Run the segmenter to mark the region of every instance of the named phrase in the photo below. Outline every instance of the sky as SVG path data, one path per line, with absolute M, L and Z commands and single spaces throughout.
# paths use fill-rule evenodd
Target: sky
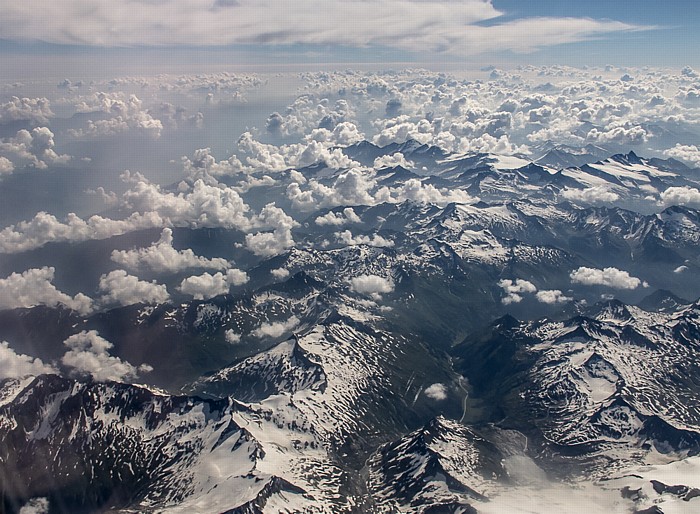
M 182 64 L 255 66 L 276 68 L 351 64 L 413 63 L 434 68 L 444 67 L 533 64 L 563 64 L 577 66 L 699 66 L 696 49 L 700 44 L 697 28 L 700 15 L 698 3 L 688 0 L 661 2 L 649 0 L 572 2 L 561 0 L 329 0 L 169 0 L 56 0 L 50 3 L 30 0 L 23 2 L 5 2 L 0 5 L 0 58 L 7 73 L 55 73 L 69 67 L 99 72 L 100 63 L 113 69 L 123 64 L 165 67 Z

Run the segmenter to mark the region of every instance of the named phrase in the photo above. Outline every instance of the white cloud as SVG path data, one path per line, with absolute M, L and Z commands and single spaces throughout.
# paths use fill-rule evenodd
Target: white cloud
M 204 300 L 228 293 L 231 286 L 238 286 L 247 283 L 248 279 L 248 275 L 243 271 L 236 269 L 229 269 L 226 274 L 219 272 L 213 275 L 205 272 L 204 274 L 185 278 L 181 283 L 179 287 L 180 292 L 190 295 L 197 300 Z
M 700 147 L 693 145 L 686 145 L 676 144 L 675 147 L 663 151 L 666 156 L 684 161 L 694 167 L 700 167 Z
M 204 227 L 216 227 L 244 229 L 250 226 L 250 222 L 245 215 L 249 209 L 238 193 L 233 189 L 220 184 L 208 184 L 203 180 L 196 180 L 191 187 L 187 186 L 186 190 L 176 193 L 163 191 L 160 186 L 149 182 L 137 175 L 133 177 L 126 175 L 126 179 L 133 183 L 133 187 L 124 194 L 124 199 L 127 205 L 136 211 L 144 213 L 151 213 L 169 221 L 176 226 L 189 226 L 193 228 Z
M 300 321 L 296 316 L 292 316 L 288 320 L 281 322 L 274 322 L 264 323 L 259 327 L 251 332 L 252 335 L 257 338 L 277 338 L 289 332 L 299 325 Z
M 98 381 L 128 381 L 136 378 L 139 374 L 151 371 L 152 367 L 146 364 L 142 365 L 137 368 L 129 363 L 111 355 L 109 351 L 113 348 L 113 344 L 100 336 L 96 330 L 83 331 L 68 338 L 63 343 L 68 349 L 61 359 L 62 365 L 70 369 L 72 374 L 79 376 L 87 375 Z
M 377 275 L 361 275 L 350 279 L 350 289 L 355 292 L 368 295 L 374 298 L 380 298 L 382 294 L 389 293 L 394 291 L 394 281 Z
M 120 265 L 135 270 L 150 270 L 160 273 L 177 273 L 190 268 L 197 268 L 223 270 L 229 267 L 228 261 L 222 258 L 208 259 L 197 255 L 190 249 L 180 251 L 174 250 L 172 232 L 171 228 L 164 228 L 158 241 L 150 247 L 125 251 L 114 250 L 111 255 L 111 260 Z
M 225 331 L 225 338 L 228 343 L 234 345 L 240 343 L 241 339 L 241 335 L 236 333 L 231 329 L 229 329 Z
M 331 225 L 332 226 L 340 226 L 349 223 L 361 223 L 361 219 L 355 212 L 353 208 L 347 207 L 340 213 L 330 211 L 326 214 L 315 219 L 315 223 L 321 226 Z
M 97 239 L 103 239 L 137 230 L 170 226 L 222 228 L 245 230 L 251 227 L 251 220 L 247 218 L 248 206 L 234 189 L 221 184 L 208 184 L 198 179 L 191 186 L 183 182 L 184 190 L 175 193 L 163 190 L 160 186 L 149 182 L 141 174 L 127 172 L 121 175 L 132 187 L 123 195 L 124 207 L 136 211 L 127 218 L 116 220 L 95 215 L 85 220 L 73 213 L 68 214 L 65 221 L 60 221 L 54 216 L 45 212 L 37 213 L 33 219 L 8 226 L 0 231 L 0 252 L 15 253 L 37 248 L 49 242 L 74 242 Z
M 184 171 L 192 178 L 196 180 L 203 172 L 215 177 L 219 176 L 235 175 L 243 171 L 243 166 L 236 156 L 231 156 L 228 160 L 218 161 L 212 156 L 210 147 L 195 150 L 192 160 L 186 157 L 182 158 Z
M 612 191 L 605 186 L 597 186 L 584 189 L 573 189 L 567 188 L 562 191 L 562 196 L 568 200 L 580 203 L 585 203 L 595 205 L 616 202 L 620 197 L 618 194 Z
M 49 514 L 50 510 L 50 504 L 48 498 L 42 497 L 40 498 L 34 498 L 30 500 L 20 509 L 19 514 Z
M 428 387 L 424 390 L 424 394 L 429 398 L 436 401 L 442 401 L 447 399 L 447 389 L 445 385 L 441 383 L 434 383 Z
M 14 164 L 10 160 L 3 156 L 0 156 L 0 176 L 5 175 L 10 175 L 14 170 Z
M 16 121 L 29 121 L 38 124 L 46 124 L 54 115 L 50 107 L 50 101 L 46 98 L 21 98 L 14 96 L 7 102 L 0 104 L 0 124 L 3 124 Z
M 136 277 L 128 274 L 123 270 L 115 270 L 100 277 L 99 284 L 99 289 L 103 294 L 99 301 L 103 305 L 111 305 L 116 304 L 124 306 L 141 303 L 148 304 L 159 304 L 167 302 L 170 298 L 169 294 L 165 285 L 161 285 L 154 282 L 141 281 Z
M 436 51 L 462 55 L 471 55 L 497 51 L 531 52 L 541 47 L 579 41 L 612 33 L 636 30 L 635 26 L 615 21 L 584 18 L 555 18 L 535 17 L 484 25 L 477 23 L 496 18 L 503 13 L 486 0 L 442 1 L 420 0 L 388 0 L 367 6 L 365 2 L 346 2 L 339 0 L 300 0 L 291 5 L 283 0 L 260 2 L 253 0 L 239 0 L 226 5 L 178 0 L 151 2 L 96 4 L 81 0 L 59 0 L 38 10 L 30 3 L 3 4 L 0 8 L 0 31 L 6 39 L 24 40 L 39 39 L 50 43 L 132 47 L 141 46 L 261 44 L 286 45 L 301 44 L 364 47 L 377 45 L 416 51 Z M 249 21 L 265 20 L 264 24 Z
M 559 290 L 541 290 L 536 293 L 536 297 L 539 302 L 547 304 L 555 304 L 566 303 L 574 300 L 573 298 L 565 295 Z
M 38 375 L 46 373 L 56 373 L 56 369 L 50 365 L 44 364 L 41 359 L 32 357 L 24 354 L 18 354 L 10 347 L 8 342 L 0 342 L 0 379 L 11 378 L 21 378 Z
M 393 168 L 399 166 L 409 169 L 413 167 L 413 163 L 407 160 L 404 155 L 400 152 L 393 153 L 395 154 L 381 156 L 376 158 L 373 164 L 373 168 L 377 169 L 388 168 Z
M 55 216 L 44 212 L 39 212 L 30 220 L 11 225 L 0 231 L 0 252 L 7 253 L 17 253 L 40 247 L 50 242 L 76 242 L 94 239 L 104 239 L 136 230 L 149 228 L 160 227 L 166 222 L 154 212 L 145 214 L 135 213 L 123 220 L 114 220 L 95 215 L 85 220 L 71 212 L 62 223 Z
M 602 131 L 596 128 L 592 129 L 587 135 L 587 140 L 604 144 L 611 143 L 621 145 L 638 145 L 647 141 L 647 132 L 641 126 L 615 126 Z
M 700 207 L 700 190 L 686 186 L 680 187 L 670 187 L 661 193 L 661 202 L 665 207 L 676 205 L 695 207 Z
M 342 232 L 336 232 L 335 235 L 339 242 L 348 246 L 365 245 L 377 247 L 394 247 L 394 242 L 379 235 L 378 233 L 371 236 L 363 235 L 354 236 L 348 229 Z
M 688 267 L 684 265 L 681 265 L 674 269 L 674 273 L 679 274 L 684 272 L 688 270 Z
M 298 223 L 281 209 L 276 207 L 274 203 L 270 203 L 265 206 L 255 220 L 256 225 L 267 228 L 273 228 L 273 232 L 261 232 L 246 235 L 246 245 L 249 250 L 257 255 L 267 257 L 273 256 L 282 253 L 295 245 L 291 231 Z
M 13 168 L 29 166 L 39 169 L 45 169 L 50 165 L 60 165 L 68 163 L 72 158 L 68 155 L 60 155 L 55 152 L 54 133 L 48 127 L 38 127 L 31 130 L 22 129 L 18 131 L 14 137 L 0 140 L 0 154 L 2 154 L 2 167 L 7 171 L 9 161 Z
M 290 276 L 290 272 L 288 269 L 284 268 L 278 268 L 271 270 L 271 272 L 272 276 L 279 280 L 283 280 Z
M 109 93 L 99 92 L 78 105 L 76 111 L 85 113 L 99 112 L 108 114 L 112 116 L 106 119 L 88 120 L 86 128 L 68 130 L 72 136 L 80 139 L 106 137 L 131 131 L 156 139 L 160 137 L 163 127 L 162 121 L 153 117 L 144 107 L 141 100 L 133 94 L 128 96 L 121 93 Z
M 503 279 L 498 282 L 498 286 L 503 289 L 506 294 L 506 296 L 501 300 L 504 305 L 508 305 L 521 302 L 525 293 L 531 294 L 536 292 L 537 290 L 536 286 L 527 280 L 521 279 L 517 279 L 514 281 L 510 279 Z
M 635 289 L 642 285 L 642 281 L 638 278 L 630 276 L 628 272 L 612 267 L 601 269 L 583 267 L 579 267 L 578 269 L 571 272 L 570 277 L 573 283 L 577 283 L 585 285 L 601 285 L 618 289 Z
M 55 275 L 55 268 L 51 267 L 29 269 L 21 273 L 13 273 L 6 278 L 0 280 L 0 309 L 26 308 L 41 305 L 53 307 L 61 304 L 82 314 L 88 314 L 92 308 L 92 300 L 84 294 L 79 293 L 72 297 L 58 290 L 52 283 Z

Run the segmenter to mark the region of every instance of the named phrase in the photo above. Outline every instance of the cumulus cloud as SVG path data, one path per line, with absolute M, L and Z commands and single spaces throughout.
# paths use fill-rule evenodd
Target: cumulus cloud
M 391 168 L 399 166 L 409 169 L 413 167 L 413 163 L 407 160 L 404 155 L 400 152 L 396 152 L 396 153 L 388 155 L 381 156 L 376 158 L 373 164 L 374 169 Z
M 60 221 L 53 215 L 43 212 L 39 212 L 30 221 L 23 221 L 7 227 L 0 231 L 0 252 L 7 253 L 17 253 L 40 247 L 50 242 L 76 242 L 94 239 L 104 239 L 136 230 L 156 227 L 160 227 L 166 222 L 156 213 L 150 212 L 145 214 L 135 213 L 123 220 L 115 220 L 95 215 L 85 220 L 73 213 L 68 214 L 65 221 Z
M 600 285 L 620 289 L 635 289 L 643 284 L 640 279 L 629 275 L 627 271 L 620 270 L 613 267 L 602 269 L 583 267 L 579 267 L 578 269 L 571 272 L 570 277 L 573 283 L 588 285 Z
M 428 387 L 424 390 L 424 394 L 429 398 L 435 401 L 442 401 L 447 399 L 447 389 L 445 385 L 441 383 L 434 383 Z
M 17 121 L 28 121 L 37 124 L 46 124 L 54 115 L 50 107 L 50 101 L 46 98 L 21 98 L 14 96 L 7 102 L 0 104 L 0 124 L 4 124 Z
M 100 92 L 89 98 L 78 105 L 76 111 L 85 113 L 100 112 L 110 116 L 105 119 L 88 120 L 86 128 L 73 129 L 69 131 L 72 136 L 78 138 L 95 138 L 112 136 L 131 131 L 156 139 L 160 137 L 163 127 L 162 122 L 151 115 L 143 106 L 143 102 L 135 95 L 126 96 L 120 93 L 108 93 Z
M 52 283 L 55 275 L 55 267 L 43 267 L 30 269 L 20 273 L 13 273 L 6 278 L 0 280 L 0 309 L 30 308 L 39 305 L 45 305 L 51 307 L 62 305 L 83 314 L 87 314 L 92 310 L 93 304 L 92 300 L 84 294 L 79 293 L 72 297 L 58 290 Z
M 39 498 L 34 498 L 30 500 L 20 509 L 19 514 L 48 514 L 50 511 L 50 504 L 48 498 L 41 497 Z
M 692 166 L 696 167 L 700 167 L 700 147 L 693 145 L 686 145 L 676 144 L 675 147 L 668 149 L 663 152 L 666 156 L 681 160 L 686 162 Z
M 300 321 L 296 316 L 292 316 L 288 320 L 280 322 L 274 322 L 264 323 L 250 333 L 257 338 L 277 338 L 289 332 L 299 325 Z
M 319 132 L 315 131 L 304 142 L 278 146 L 262 143 L 256 140 L 250 132 L 244 133 L 239 139 L 237 144 L 238 150 L 238 156 L 243 164 L 243 169 L 249 172 L 257 171 L 270 172 L 281 172 L 293 168 L 301 168 L 321 163 L 332 169 L 344 169 L 359 165 L 345 155 L 340 148 L 333 147 L 332 134 L 320 137 Z
M 575 189 L 567 188 L 562 191 L 562 196 L 566 199 L 575 202 L 596 205 L 615 202 L 621 197 L 606 186 L 596 186 L 585 189 Z
M 10 160 L 3 156 L 0 156 L 0 176 L 5 175 L 10 175 L 14 170 L 14 164 Z
M 225 340 L 230 344 L 234 345 L 240 343 L 241 339 L 241 335 L 235 332 L 231 329 L 229 329 L 225 331 Z
M 665 207 L 676 205 L 695 207 L 700 207 L 700 190 L 686 186 L 679 187 L 670 187 L 661 193 L 661 202 Z
M 176 251 L 173 246 L 173 237 L 171 228 L 164 228 L 158 241 L 150 247 L 126 251 L 114 250 L 111 255 L 111 260 L 120 265 L 135 270 L 149 270 L 161 273 L 177 273 L 190 268 L 199 268 L 221 270 L 227 269 L 229 265 L 227 260 L 220 258 L 209 259 L 195 255 L 191 249 Z
M 84 0 L 62 0 L 42 9 L 34 9 L 31 4 L 12 4 L 0 8 L 0 31 L 8 40 L 40 39 L 51 43 L 133 47 L 140 46 L 262 44 L 286 45 L 301 44 L 365 47 L 371 45 L 399 48 L 412 51 L 435 51 L 466 55 L 497 51 L 531 52 L 541 47 L 579 41 L 612 33 L 639 30 L 640 27 L 615 21 L 584 18 L 557 18 L 535 17 L 480 25 L 483 21 L 492 20 L 504 14 L 486 0 L 467 0 L 463 2 L 419 0 L 412 1 L 392 0 L 375 3 L 369 8 L 362 2 L 300 0 L 292 6 L 282 0 L 259 2 L 252 0 L 201 3 L 178 0 L 103 5 L 86 4 Z M 265 24 L 249 23 L 249 20 L 265 20 Z M 164 6 L 170 14 L 163 17 Z M 350 28 L 347 20 L 354 20 Z
M 559 290 L 541 290 L 536 293 L 536 297 L 539 302 L 552 305 L 556 304 L 565 303 L 573 301 L 573 298 L 565 295 Z
M 99 284 L 99 289 L 103 294 L 99 301 L 103 305 L 116 305 L 124 306 L 141 303 L 146 304 L 159 304 L 167 302 L 170 298 L 166 286 L 152 282 L 142 281 L 123 270 L 115 270 L 100 277 Z
M 204 300 L 228 293 L 231 286 L 238 286 L 247 283 L 249 279 L 247 273 L 237 269 L 230 269 L 225 274 L 220 272 L 213 275 L 206 273 L 196 276 L 192 276 L 184 279 L 179 286 L 180 293 L 191 295 L 196 300 Z
M 284 268 L 276 268 L 278 269 L 274 269 L 270 272 L 273 277 L 279 280 L 283 280 L 290 276 L 290 272 L 288 269 Z
M 523 298 L 523 294 L 527 293 L 531 294 L 536 292 L 537 290 L 536 286 L 527 280 L 521 279 L 512 280 L 510 279 L 503 279 L 498 282 L 498 286 L 503 289 L 506 294 L 506 296 L 501 300 L 504 305 L 508 305 L 521 302 Z
M 622 146 L 633 145 L 638 145 L 647 141 L 647 132 L 641 126 L 617 126 L 602 131 L 596 128 L 592 129 L 587 136 L 588 140 L 598 143 L 624 145 Z
M 361 219 L 355 212 L 353 208 L 348 207 L 337 213 L 336 212 L 330 211 L 326 214 L 315 219 L 315 223 L 321 226 L 331 225 L 332 226 L 340 226 L 349 223 L 361 223 Z
M 261 232 L 246 235 L 246 245 L 248 249 L 256 255 L 267 257 L 277 255 L 294 246 L 294 240 L 291 231 L 298 223 L 281 209 L 272 203 L 265 206 L 255 220 L 256 225 L 266 228 L 273 228 L 273 232 Z
M 243 165 L 237 157 L 233 155 L 226 160 L 218 161 L 212 156 L 210 148 L 195 149 L 192 159 L 185 157 L 182 159 L 184 171 L 195 180 L 205 173 L 214 177 L 230 175 L 235 175 L 243 171 Z
M 59 165 L 68 163 L 72 158 L 68 155 L 60 155 L 55 152 L 54 134 L 48 127 L 38 127 L 31 130 L 22 129 L 18 131 L 14 137 L 0 140 L 0 165 L 6 174 L 11 172 L 13 168 L 30 166 L 39 169 L 45 169 L 50 165 Z
M 394 291 L 394 282 L 390 278 L 386 278 L 376 275 L 368 274 L 351 278 L 349 282 L 351 290 L 358 293 L 368 295 L 377 299 L 381 298 L 381 295 L 387 293 Z
M 363 235 L 354 236 L 348 229 L 342 232 L 336 232 L 335 236 L 340 243 L 348 246 L 365 245 L 377 247 L 394 247 L 394 242 L 379 235 L 378 233 L 371 236 Z
M 82 377 L 88 376 L 97 381 L 128 381 L 136 378 L 141 373 L 146 373 L 152 370 L 152 367 L 146 364 L 136 367 L 117 357 L 110 355 L 109 351 L 113 348 L 113 344 L 100 336 L 96 330 L 83 331 L 68 338 L 63 343 L 68 349 L 61 359 L 61 364 L 70 370 L 71 374 Z
M 0 344 L 0 379 L 13 378 L 21 378 L 38 375 L 46 373 L 56 373 L 56 369 L 52 366 L 48 364 L 44 364 L 41 359 L 32 357 L 24 354 L 18 354 L 10 347 L 8 342 L 2 341 Z

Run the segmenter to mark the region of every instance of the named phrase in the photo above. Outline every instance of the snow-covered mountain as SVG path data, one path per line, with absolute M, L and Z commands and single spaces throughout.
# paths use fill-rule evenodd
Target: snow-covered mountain
M 695 466 L 700 447 L 700 367 L 700 305 L 700 218 L 694 198 L 699 175 L 677 161 L 611 153 L 600 147 L 543 146 L 537 155 L 454 154 L 411 139 L 381 147 L 367 141 L 332 150 L 355 163 L 348 167 L 320 162 L 276 172 L 255 170 L 246 175 L 247 185 L 198 170 L 198 179 L 233 197 L 232 188 L 261 213 L 238 219 L 228 228 L 206 226 L 221 210 L 198 215 L 197 224 L 181 224 L 162 235 L 147 227 L 127 236 L 90 234 L 80 241 L 54 240 L 7 256 L 0 266 L 56 266 L 55 284 L 48 282 L 37 302 L 22 293 L 0 313 L 0 360 L 7 370 L 0 385 L 0 471 L 3 512 L 16 512 L 33 502 L 48 502 L 51 512 L 286 512 L 487 513 L 512 502 L 514 493 L 543 500 L 573 481 L 619 499 L 629 511 L 643 512 L 654 505 L 697 502 L 695 481 L 672 482 L 663 476 L 681 460 Z M 165 288 L 157 298 L 109 303 L 103 279 L 117 267 L 134 263 L 132 282 L 142 289 Z M 186 206 L 187 181 L 148 193 L 176 206 L 165 211 L 174 219 Z M 172 256 L 193 264 L 193 271 L 162 272 Z M 96 298 L 89 310 L 72 310 L 83 290 Z M 235 284 L 223 273 L 200 273 L 212 263 L 235 270 Z M 121 370 L 117 377 L 95 377 L 100 365 Z M 85 254 L 92 255 L 93 266 L 77 269 Z M 65 289 L 78 274 L 82 290 Z M 210 197 L 196 199 L 197 208 L 206 209 Z M 188 248 L 164 247 L 176 240 Z M 11 283 L 29 279 L 16 273 Z

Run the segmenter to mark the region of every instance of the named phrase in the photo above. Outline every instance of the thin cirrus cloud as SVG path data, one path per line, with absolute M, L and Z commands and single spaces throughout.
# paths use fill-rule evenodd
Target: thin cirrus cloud
M 86 0 L 57 0 L 49 3 L 30 0 L 26 2 L 8 2 L 0 7 L 0 31 L 4 38 L 18 41 L 35 40 L 59 44 L 111 47 L 147 46 L 210 46 L 243 44 L 298 45 L 336 45 L 359 48 L 380 46 L 410 51 L 427 51 L 466 55 L 495 51 L 531 52 L 547 46 L 581 41 L 614 33 L 642 30 L 650 28 L 617 21 L 586 18 L 532 17 L 498 22 L 504 12 L 495 8 L 490 0 L 382 0 L 302 0 L 295 2 L 276 0 L 201 1 L 197 0 L 118 0 L 111 2 L 93 2 Z

